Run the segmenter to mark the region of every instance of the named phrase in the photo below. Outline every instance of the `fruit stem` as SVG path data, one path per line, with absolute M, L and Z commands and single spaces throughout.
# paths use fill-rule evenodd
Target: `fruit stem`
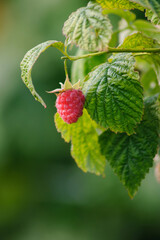
M 67 64 L 67 59 L 65 59 L 64 62 L 64 67 L 66 78 L 67 79 L 69 79 L 68 75 Z
M 108 47 L 108 50 L 100 52 L 91 53 L 80 56 L 69 56 L 67 53 L 67 55 L 62 57 L 62 59 L 68 59 L 72 61 L 74 61 L 85 58 L 90 57 L 96 56 L 108 53 L 124 53 L 122 52 L 127 53 L 160 53 L 160 48 L 147 48 L 139 49 L 135 49 L 129 48 L 131 49 L 116 48 Z

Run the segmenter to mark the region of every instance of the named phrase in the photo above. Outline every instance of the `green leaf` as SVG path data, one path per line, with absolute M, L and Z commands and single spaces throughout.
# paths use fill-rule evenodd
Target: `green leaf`
M 116 9 L 116 8 L 129 10 L 134 9 L 135 9 L 135 8 L 140 10 L 142 11 L 145 9 L 142 6 L 136 3 L 131 2 L 128 0 L 95 0 L 103 7 L 101 8 L 112 9 Z
M 157 27 L 156 27 L 152 24 L 151 23 L 144 20 L 136 20 L 134 23 L 135 30 L 136 30 L 143 33 L 147 36 L 152 38 L 158 41 L 159 43 L 160 41 L 160 29 Z
M 147 48 L 160 47 L 160 44 L 157 43 L 156 40 L 153 39 L 145 36 L 145 35 L 139 32 L 137 33 L 135 33 L 125 38 L 124 42 L 118 47 L 121 48 L 129 48 L 138 49 Z M 150 54 L 146 55 L 142 55 L 141 58 L 148 62 L 152 67 L 154 70 L 157 76 L 158 81 L 159 79 L 159 85 L 160 83 L 160 54 Z
M 81 48 L 81 49 L 89 51 L 99 51 L 106 50 L 112 34 L 112 27 L 110 22 L 107 16 L 103 15 L 101 7 L 97 4 L 96 4 L 89 2 L 87 6 L 79 9 L 75 12 L 70 15 L 68 19 L 64 24 L 63 31 L 63 33 L 72 44 L 75 44 Z
M 104 9 L 103 12 L 103 14 L 113 14 L 117 15 L 122 18 L 126 20 L 128 23 L 129 24 L 135 20 L 136 19 L 136 15 L 133 13 L 127 10 L 117 9 Z
M 80 79 L 82 83 L 82 81 L 91 70 L 96 66 L 102 63 L 106 62 L 107 58 L 107 53 L 99 56 L 96 56 L 88 58 L 81 59 L 73 62 L 72 64 L 71 75 L 71 80 L 73 84 L 79 81 Z M 83 50 L 79 49 L 78 50 L 76 56 L 80 56 L 86 54 L 88 54 L 89 53 Z
M 160 17 L 158 17 L 156 13 L 154 13 L 150 10 L 146 10 L 146 14 L 145 14 L 149 21 L 150 20 L 153 24 L 157 25 L 160 25 Z
M 151 48 L 155 46 L 156 42 L 154 39 L 147 37 L 143 34 L 140 32 L 136 32 L 138 33 L 134 33 L 131 35 L 126 37 L 124 41 L 119 47 L 120 48 L 125 48 L 123 49 L 127 48 L 136 49 Z
M 134 72 L 134 66 L 135 62 L 134 57 L 130 54 L 125 54 L 123 53 L 114 55 L 111 63 L 105 63 L 99 66 L 89 73 L 85 79 L 83 85 L 83 91 L 86 97 L 85 106 L 92 119 L 96 121 L 100 125 L 104 127 L 109 127 L 112 131 L 117 132 L 125 132 L 129 134 L 133 134 L 135 126 L 141 121 L 143 110 L 143 90 L 139 81 L 139 77 L 138 72 Z
M 155 12 L 157 16 L 160 17 L 160 1 L 158 0 L 148 0 L 151 10 L 153 10 L 154 14 Z
M 42 53 L 48 48 L 50 47 L 54 47 L 61 51 L 63 54 L 64 44 L 61 42 L 60 42 L 52 40 L 40 44 L 35 47 L 27 52 L 22 61 L 20 65 L 21 71 L 21 77 L 24 83 L 30 91 L 33 96 L 34 96 L 35 100 L 39 101 L 46 109 L 46 105 L 42 98 L 41 98 L 35 90 L 32 82 L 31 73 L 33 66 L 40 55 Z
M 157 16 L 158 17 L 160 17 L 160 1 L 158 0 L 132 0 L 130 1 L 138 3 L 144 7 L 153 11 Z
M 65 123 L 60 117 L 58 113 L 55 114 L 55 123 L 58 131 L 61 132 L 62 137 L 64 138 L 66 142 L 70 142 L 70 140 L 72 145 L 71 148 L 71 152 L 72 156 L 75 160 L 79 168 L 80 168 L 85 172 L 90 172 L 99 175 L 101 174 L 104 175 L 105 161 L 105 157 L 101 155 L 100 148 L 100 146 L 98 142 L 98 135 L 96 131 L 96 127 L 97 127 L 96 123 L 91 119 L 86 110 L 84 108 L 82 117 L 80 117 L 76 123 L 70 124 Z
M 101 147 L 102 152 L 106 157 L 114 171 L 118 176 L 121 181 L 128 191 L 130 197 L 134 197 L 137 190 L 140 185 L 142 180 L 148 172 L 150 167 L 152 167 L 153 163 L 153 159 L 157 151 L 158 141 L 158 135 L 159 123 L 158 118 L 156 112 L 155 104 L 157 97 L 158 96 L 147 99 L 145 103 L 145 110 L 143 120 L 136 130 L 136 134 L 128 136 L 124 133 L 115 134 L 109 130 L 105 132 L 100 136 L 99 140 Z
M 126 0 L 97 0 L 97 2 L 103 7 L 101 8 L 112 9 L 117 9 L 115 8 L 122 9 L 126 9 L 130 10 L 136 8 L 143 11 L 145 7 L 146 8 L 152 10 L 159 18 L 160 16 L 160 4 L 159 0 Z
M 155 74 L 156 74 L 159 86 L 160 86 L 160 54 L 147 54 L 149 55 L 144 55 L 143 57 L 143 54 L 140 58 L 144 60 L 144 61 L 149 63 L 150 67 L 152 67 L 155 72 Z M 154 76 L 153 77 L 154 79 Z M 151 79 L 152 81 L 152 78 Z
M 144 89 L 144 92 L 146 96 L 154 96 L 152 95 L 156 94 L 160 92 L 160 85 L 159 87 L 158 82 L 156 74 L 154 70 L 149 65 L 148 63 L 148 71 L 146 71 L 146 72 L 142 74 L 141 78 L 141 82 Z
M 157 78 L 160 86 L 160 54 L 149 54 L 151 55 L 142 56 L 142 58 L 150 64 L 153 68 L 157 76 Z
M 157 43 L 156 40 L 153 39 L 145 36 L 145 35 L 139 32 L 137 33 L 135 33 L 125 38 L 124 42 L 118 47 L 121 48 L 131 48 L 136 49 L 147 48 L 160 47 L 160 44 Z M 139 58 L 141 58 L 149 63 L 150 65 L 154 70 L 157 76 L 159 83 L 160 85 L 160 54 L 149 54 L 147 55 L 143 55 Z
M 148 0 L 129 0 L 132 2 L 138 3 L 139 4 L 145 8 L 149 8 L 149 4 Z

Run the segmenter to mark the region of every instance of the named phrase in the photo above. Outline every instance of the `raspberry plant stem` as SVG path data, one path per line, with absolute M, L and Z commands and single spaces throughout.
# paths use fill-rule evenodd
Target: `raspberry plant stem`
M 72 61 L 74 61 L 85 58 L 95 56 L 101 55 L 107 53 L 119 53 L 123 52 L 130 53 L 128 52 L 133 53 L 160 53 L 160 48 L 155 48 L 133 49 L 129 49 L 115 48 L 109 47 L 107 51 L 98 52 L 86 54 L 87 55 L 78 56 L 74 57 L 76 56 L 69 56 L 67 53 L 66 56 L 63 56 L 62 59 L 68 59 Z
M 64 67 L 66 78 L 67 80 L 68 76 L 67 63 L 67 59 L 65 59 L 64 62 Z

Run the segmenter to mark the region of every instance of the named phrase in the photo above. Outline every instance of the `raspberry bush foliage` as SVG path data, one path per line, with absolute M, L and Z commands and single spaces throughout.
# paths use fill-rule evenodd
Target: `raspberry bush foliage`
M 98 0 L 89 3 L 71 14 L 64 24 L 62 31 L 65 37 L 64 43 L 59 41 L 51 40 L 40 44 L 28 51 L 21 62 L 21 76 L 23 81 L 30 91 L 36 100 L 46 107 L 46 104 L 36 91 L 32 82 L 31 71 L 36 61 L 41 54 L 50 47 L 58 49 L 62 54 L 61 58 L 64 63 L 64 67 L 66 78 L 59 88 L 50 92 L 56 94 L 57 98 L 56 102 L 57 112 L 54 117 L 56 128 L 66 142 L 71 142 L 71 154 L 79 168 L 86 172 L 90 172 L 95 174 L 104 176 L 106 164 L 108 162 L 117 176 L 127 190 L 130 197 L 133 198 L 141 183 L 152 166 L 157 164 L 159 167 L 160 125 L 160 0 Z M 141 11 L 144 15 L 144 19 L 136 19 L 135 11 Z M 71 73 L 68 75 L 67 65 L 67 61 L 72 61 L 72 66 Z M 69 53 L 74 45 L 77 50 L 74 56 Z M 156 175 L 158 170 L 156 166 Z

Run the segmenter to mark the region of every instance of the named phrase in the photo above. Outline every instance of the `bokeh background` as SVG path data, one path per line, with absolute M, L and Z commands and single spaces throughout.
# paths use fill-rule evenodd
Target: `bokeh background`
M 70 155 L 70 146 L 63 141 L 55 127 L 53 118 L 55 111 L 55 96 L 47 94 L 44 90 L 51 90 L 59 87 L 59 82 L 64 82 L 64 71 L 60 53 L 56 49 L 51 48 L 41 55 L 33 69 L 32 75 L 35 87 L 47 104 L 46 110 L 37 102 L 33 98 L 28 90 L 21 81 L 19 64 L 27 50 L 40 43 L 52 39 L 65 41 L 61 31 L 64 21 L 68 18 L 69 14 L 89 1 L 73 0 L 0 0 L 0 240 L 98 240 L 121 240 L 160 239 L 160 185 L 156 182 L 153 168 L 148 174 L 135 198 L 130 200 L 126 191 L 108 165 L 106 169 L 106 178 L 97 177 L 91 174 L 85 174 L 78 168 Z

